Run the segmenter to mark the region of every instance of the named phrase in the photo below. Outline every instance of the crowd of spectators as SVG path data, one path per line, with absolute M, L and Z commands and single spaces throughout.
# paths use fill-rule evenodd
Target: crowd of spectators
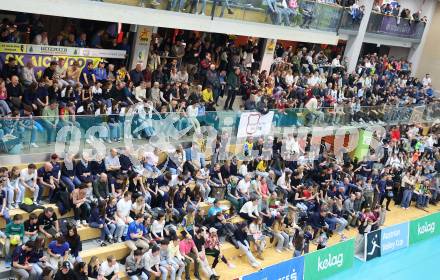
M 14 56 L 10 57 L 7 64 L 2 66 L 0 85 L 0 114 L 4 117 L 1 121 L 0 138 L 11 137 L 37 147 L 38 136 L 47 135 L 47 143 L 53 142 L 57 131 L 65 125 L 81 126 L 76 116 L 93 115 L 103 119 L 102 123 L 108 127 L 110 133 L 106 141 L 120 141 L 122 137 L 124 112 L 131 106 L 138 103 L 144 104 L 146 115 L 138 121 L 145 129 L 139 133 L 132 133 L 137 139 L 148 138 L 155 134 L 151 121 L 153 109 L 161 113 L 173 112 L 181 114 L 178 130 L 188 127 L 188 119 L 204 116 L 206 111 L 225 110 L 257 110 L 264 113 L 273 108 L 282 114 L 292 108 L 306 112 L 303 124 L 310 125 L 314 123 L 377 122 L 384 113 L 381 109 L 387 106 L 404 106 L 428 104 L 436 100 L 429 73 L 421 80 L 411 76 L 411 63 L 403 59 L 372 54 L 361 57 L 354 73 L 347 73 L 345 62 L 338 53 L 332 53 L 329 48 L 321 50 L 276 46 L 273 64 L 270 71 L 259 71 L 260 47 L 256 41 L 250 41 L 242 46 L 231 41 L 221 44 L 191 35 L 186 37 L 181 34 L 171 39 L 157 39 L 153 45 L 146 65 L 138 64 L 131 70 L 102 61 L 95 65 L 89 61 L 82 70 L 76 62 L 69 66 L 63 57 L 51 63 L 38 78 L 31 61 L 24 67 L 19 66 Z M 376 110 L 362 111 L 363 106 L 376 106 Z M 323 115 L 321 108 L 332 114 Z
M 127 38 L 118 38 L 118 23 L 109 23 L 105 25 L 90 21 L 86 21 L 83 25 L 77 25 L 67 22 L 59 32 L 55 33 L 50 33 L 46 30 L 50 29 L 43 22 L 50 20 L 54 20 L 54 18 L 48 17 L 47 20 L 43 20 L 41 15 L 18 13 L 13 21 L 8 17 L 3 18 L 0 27 L 0 42 L 58 46 L 86 48 L 98 48 L 126 50 L 128 54 L 130 50 Z
M 154 276 L 166 280 L 169 275 L 173 279 L 191 279 L 191 269 L 196 279 L 200 279 L 200 272 L 210 279 L 219 279 L 215 268 L 220 260 L 233 269 L 234 264 L 222 255 L 222 246 L 226 241 L 246 255 L 250 265 L 257 268 L 261 266 L 268 239 L 275 244 L 275 252 L 290 251 L 293 257 L 309 252 L 314 245 L 318 250 L 326 247 L 329 239 L 333 234 L 345 241 L 347 229 L 354 228 L 362 235 L 382 226 L 393 201 L 397 211 L 404 211 L 412 205 L 423 210 L 440 200 L 440 157 L 438 137 L 439 126 L 434 124 L 426 134 L 419 125 L 394 126 L 382 135 L 374 135 L 383 145 L 383 155 L 376 153 L 361 161 L 353 160 L 346 154 L 339 160 L 326 145 L 321 145 L 319 156 L 313 159 L 308 157 L 311 150 L 311 139 L 306 140 L 304 147 L 295 134 L 277 139 L 271 145 L 267 146 L 264 138 L 246 140 L 241 151 L 247 160 L 220 160 L 216 151 L 206 163 L 204 157 L 192 158 L 191 150 L 198 142 L 185 149 L 181 147 L 174 152 L 179 161 L 158 161 L 162 151 L 158 149 L 141 155 L 141 165 L 134 165 L 129 158 L 131 151 L 111 149 L 109 154 L 91 162 L 85 154 L 76 159 L 66 154 L 62 162 L 55 153 L 40 169 L 31 163 L 25 169 L 0 167 L 0 216 L 8 222 L 4 234 L 7 267 L 11 266 L 15 276 L 25 279 L 43 277 L 55 274 L 55 279 L 88 279 L 118 279 L 121 268 L 115 257 L 110 254 L 105 261 L 93 257 L 87 265 L 81 258 L 82 243 L 78 234 L 78 228 L 88 226 L 102 230 L 97 244 L 103 246 L 124 242 L 131 252 L 125 260 L 125 269 L 131 279 L 149 279 Z M 61 220 L 50 206 L 39 215 L 31 214 L 25 222 L 19 213 L 9 218 L 9 209 L 39 204 L 46 189 L 49 201 L 56 203 L 61 214 L 73 209 L 73 220 Z M 230 201 L 232 210 L 223 209 L 221 202 L 224 198 Z M 273 154 L 270 160 L 265 160 L 262 156 L 268 148 Z M 215 258 L 211 264 L 207 256 Z M 211 205 L 206 213 L 205 204 Z M 46 248 L 45 242 L 51 240 Z
M 407 8 L 401 6 L 397 0 L 391 0 L 393 1 L 388 1 L 380 5 L 380 1 L 377 1 L 373 7 L 373 11 L 379 13 L 390 16 L 393 16 L 402 19 L 408 20 L 409 24 L 412 22 L 419 23 L 417 22 L 427 23 L 427 16 L 423 16 L 421 10 L 413 11 Z

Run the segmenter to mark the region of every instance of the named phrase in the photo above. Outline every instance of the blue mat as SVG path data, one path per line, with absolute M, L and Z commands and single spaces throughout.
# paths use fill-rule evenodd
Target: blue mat
M 440 279 L 439 272 L 440 246 L 440 237 L 431 239 L 379 258 L 374 259 L 366 263 L 355 259 L 354 265 L 352 269 L 340 273 L 328 279 L 337 280 L 353 279 L 360 280 L 384 279 L 389 280 L 423 280 Z

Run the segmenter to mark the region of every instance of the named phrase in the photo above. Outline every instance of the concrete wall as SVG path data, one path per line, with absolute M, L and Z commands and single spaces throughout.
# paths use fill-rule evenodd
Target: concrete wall
M 434 87 L 438 90 L 440 89 L 440 53 L 439 49 L 440 45 L 440 5 L 437 5 L 433 19 L 432 23 L 428 32 L 425 44 L 422 53 L 421 59 L 416 74 L 420 77 L 427 73 L 431 74 Z
M 410 48 L 398 47 L 393 47 L 395 46 L 391 47 L 389 52 L 389 56 L 392 56 L 398 58 L 403 58 L 407 59 L 410 51 Z

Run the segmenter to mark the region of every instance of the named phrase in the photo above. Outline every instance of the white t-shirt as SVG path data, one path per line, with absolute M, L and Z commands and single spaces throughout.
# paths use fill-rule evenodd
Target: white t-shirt
M 120 216 L 125 217 L 129 216 L 130 211 L 132 207 L 132 202 L 131 200 L 127 201 L 124 200 L 126 199 L 120 199 L 117 204 L 117 210 Z
M 34 170 L 34 172 L 30 174 L 29 175 L 28 168 L 25 168 L 21 170 L 20 174 L 20 178 L 25 182 L 32 180 L 37 178 L 37 170 Z
M 156 256 L 153 255 L 151 250 L 149 250 L 149 251 L 145 253 L 143 257 L 144 259 L 145 267 L 146 269 L 150 269 L 156 265 L 159 265 L 160 263 L 160 254 L 159 254 Z
M 245 213 L 249 215 L 259 216 L 258 215 L 258 205 L 254 205 L 252 201 L 247 201 L 242 207 L 240 211 L 240 213 Z
M 245 179 L 241 179 L 238 184 L 237 188 L 240 192 L 244 194 L 247 193 L 250 187 L 250 181 L 248 182 L 245 181 Z
M 120 273 L 119 272 L 119 265 L 117 262 L 115 265 L 111 266 L 109 265 L 108 261 L 104 261 L 101 265 L 100 268 L 100 272 L 101 272 L 105 275 L 103 276 L 108 276 L 113 273 L 116 274 Z

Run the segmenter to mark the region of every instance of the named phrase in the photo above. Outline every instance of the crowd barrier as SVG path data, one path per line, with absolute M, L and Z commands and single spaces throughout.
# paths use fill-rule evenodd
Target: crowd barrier
M 440 213 L 436 213 L 410 221 L 382 228 L 363 235 L 359 235 L 354 239 L 347 240 L 321 250 L 319 250 L 267 267 L 260 271 L 240 277 L 241 280 L 266 280 L 271 279 L 294 280 L 316 280 L 325 279 L 352 267 L 355 257 L 363 261 L 368 261 L 408 247 L 421 241 L 440 235 Z

